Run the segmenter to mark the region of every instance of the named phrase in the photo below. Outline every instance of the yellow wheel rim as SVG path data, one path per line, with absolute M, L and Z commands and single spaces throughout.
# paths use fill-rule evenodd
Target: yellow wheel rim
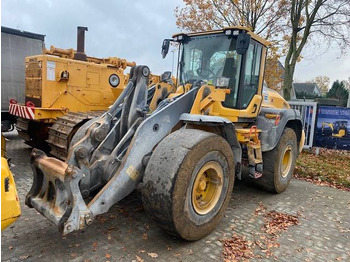
M 194 209 L 197 214 L 203 215 L 207 214 L 214 208 L 218 201 L 220 197 L 222 191 L 223 185 L 223 171 L 221 165 L 216 162 L 212 161 L 205 164 L 200 170 L 197 174 L 193 185 L 192 192 L 192 204 Z
M 282 162 L 282 170 L 281 174 L 282 178 L 286 178 L 288 175 L 292 165 L 293 154 L 292 152 L 292 148 L 289 144 L 285 150 L 283 155 Z

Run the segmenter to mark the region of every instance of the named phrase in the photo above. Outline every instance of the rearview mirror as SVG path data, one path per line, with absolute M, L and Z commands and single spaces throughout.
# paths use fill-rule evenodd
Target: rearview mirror
M 160 81 L 162 82 L 166 82 L 171 79 L 171 76 L 172 72 L 170 71 L 165 71 L 164 73 L 160 75 Z
M 163 41 L 162 48 L 161 52 L 163 60 L 165 58 L 169 50 L 170 40 L 168 39 L 164 39 Z
M 237 54 L 242 55 L 244 55 L 247 51 L 248 50 L 251 37 L 250 35 L 244 32 L 243 33 L 239 33 L 237 37 L 236 48 L 236 50 Z

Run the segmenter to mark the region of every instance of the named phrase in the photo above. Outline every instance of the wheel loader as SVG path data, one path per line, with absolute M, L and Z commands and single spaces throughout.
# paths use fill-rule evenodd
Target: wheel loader
M 264 69 L 268 42 L 244 27 L 228 27 L 220 30 L 204 32 L 175 34 L 172 39 L 164 39 L 162 46 L 162 57 L 166 56 L 171 41 L 179 45 L 179 59 L 176 91 L 157 101 L 155 110 L 149 110 L 153 99 L 149 94 L 148 84 L 150 72 L 149 67 L 139 65 L 132 68 L 128 84 L 110 108 L 101 116 L 91 120 L 78 129 L 72 140 L 66 162 L 47 156 L 43 152 L 34 148 L 31 160 L 34 177 L 32 187 L 26 198 L 26 205 L 37 210 L 56 225 L 64 235 L 92 224 L 95 217 L 108 211 L 110 207 L 130 194 L 137 186 L 141 188 L 144 209 L 165 231 L 180 238 L 192 241 L 201 239 L 215 229 L 229 203 L 235 180 L 247 175 L 250 182 L 276 193 L 284 192 L 290 182 L 297 157 L 302 148 L 305 138 L 299 112 L 290 108 L 287 102 L 275 92 L 263 88 Z M 242 173 L 243 168 L 248 172 Z
M 135 62 L 131 62 L 117 57 L 99 58 L 85 56 L 84 45 L 86 27 L 78 27 L 77 34 L 77 51 L 70 49 L 61 49 L 51 46 L 50 50 L 44 50 L 43 54 L 27 57 L 25 63 L 25 105 L 20 105 L 14 99 L 10 100 L 9 113 L 18 117 L 16 127 L 19 134 L 27 144 L 33 147 L 39 147 L 62 160 L 66 159 L 70 142 L 77 129 L 90 119 L 102 115 L 122 92 L 128 80 L 128 75 L 124 73 L 127 67 L 135 66 Z M 152 76 L 152 86 L 161 79 L 157 76 Z

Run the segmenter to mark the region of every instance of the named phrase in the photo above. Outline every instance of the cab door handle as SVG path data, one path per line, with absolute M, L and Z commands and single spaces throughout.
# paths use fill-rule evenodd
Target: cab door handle
M 252 113 L 253 115 L 257 110 L 257 104 L 255 104 L 253 105 L 254 109 Z

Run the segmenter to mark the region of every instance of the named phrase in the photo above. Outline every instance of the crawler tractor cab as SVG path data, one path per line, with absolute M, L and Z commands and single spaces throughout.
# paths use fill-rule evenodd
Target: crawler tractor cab
M 263 83 L 267 42 L 243 27 L 231 27 L 215 31 L 174 35 L 173 40 L 165 39 L 162 46 L 162 56 L 166 56 L 171 40 L 179 44 L 179 60 L 177 78 L 177 91 L 160 97 L 147 88 L 150 69 L 146 66 L 136 66 L 131 69 L 129 82 L 119 97 L 104 115 L 84 124 L 73 137 L 66 162 L 47 156 L 39 150 L 33 150 L 32 161 L 34 176 L 33 185 L 26 198 L 26 205 L 35 208 L 59 227 L 64 234 L 84 228 L 92 223 L 96 215 L 107 212 L 111 206 L 127 196 L 141 183 L 143 204 L 146 211 L 167 232 L 187 240 L 197 240 L 210 233 L 219 222 L 230 200 L 235 178 L 241 179 L 245 167 L 249 181 L 275 193 L 282 193 L 290 182 L 296 158 L 304 142 L 304 137 L 299 112 L 290 108 L 287 102 L 277 94 L 263 88 Z M 162 89 L 161 83 L 156 89 Z M 163 78 L 171 77 L 163 74 Z M 157 105 L 153 109 L 149 105 Z

